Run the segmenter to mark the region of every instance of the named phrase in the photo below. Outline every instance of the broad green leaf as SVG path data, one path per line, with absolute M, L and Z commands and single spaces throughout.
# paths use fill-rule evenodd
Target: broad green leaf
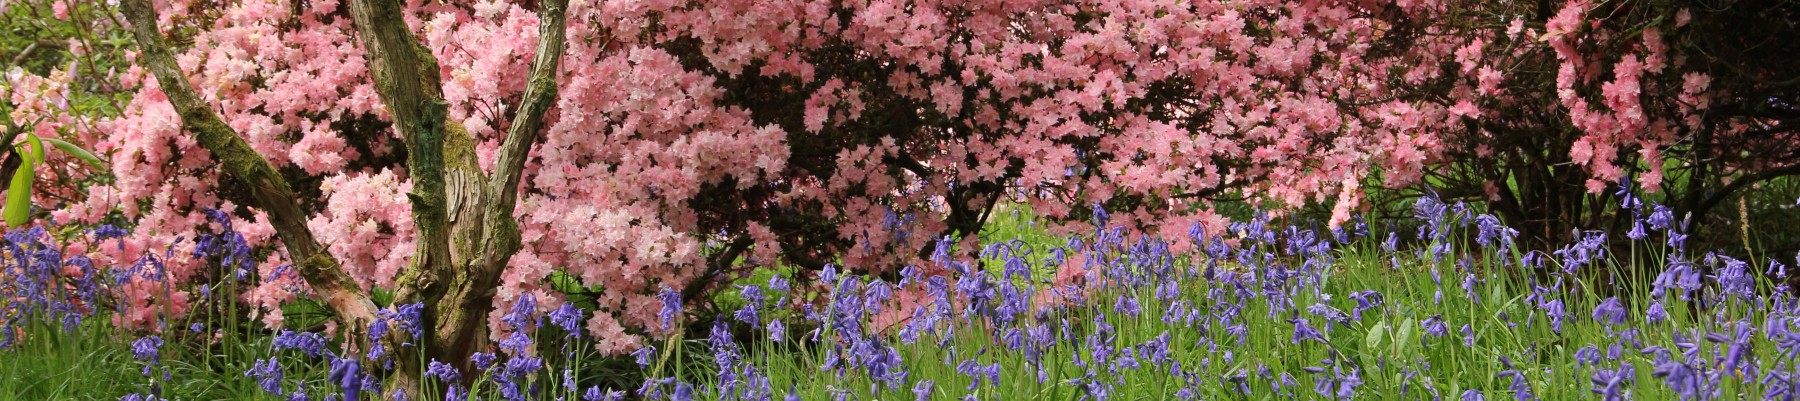
M 1411 345 L 1415 329 L 1418 325 L 1417 320 L 1408 318 L 1400 328 L 1394 344 L 1396 355 L 1404 355 Z
M 1365 349 L 1371 351 L 1380 350 L 1386 332 L 1389 328 L 1385 320 L 1377 323 L 1369 329 L 1365 341 Z
M 28 156 L 14 173 L 10 183 L 4 210 L 4 220 L 8 227 L 17 227 L 26 223 L 29 217 L 30 208 L 31 190 L 35 176 L 35 161 Z
M 43 143 L 37 135 L 27 133 L 27 141 L 30 146 L 29 156 L 33 166 L 39 163 L 42 163 L 44 159 L 44 154 Z
M 106 171 L 107 167 L 104 162 L 91 153 L 74 144 L 54 138 L 45 138 L 44 140 L 63 152 L 75 156 L 88 164 L 98 170 Z

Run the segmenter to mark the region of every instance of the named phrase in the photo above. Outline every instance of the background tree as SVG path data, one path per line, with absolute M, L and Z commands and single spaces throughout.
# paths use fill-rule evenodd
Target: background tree
M 1800 44 L 1778 39 L 1800 34 L 1794 2 L 1498 2 L 1463 8 L 1441 25 L 1453 37 L 1465 38 L 1451 61 L 1459 71 L 1425 92 L 1440 93 L 1441 102 L 1467 102 L 1475 109 L 1447 153 L 1459 161 L 1437 171 L 1450 194 L 1487 201 L 1490 208 L 1542 246 L 1560 246 L 1577 229 L 1630 229 L 1630 214 L 1620 212 L 1616 195 L 1620 181 L 1628 178 L 1675 211 L 1691 235 L 1739 213 L 1713 214 L 1721 204 L 1742 195 L 1742 190 L 1800 172 L 1800 140 L 1794 120 L 1800 69 L 1780 56 L 1800 51 Z M 1759 223 L 1782 223 L 1781 217 L 1759 213 Z M 1792 193 L 1773 202 L 1791 205 Z

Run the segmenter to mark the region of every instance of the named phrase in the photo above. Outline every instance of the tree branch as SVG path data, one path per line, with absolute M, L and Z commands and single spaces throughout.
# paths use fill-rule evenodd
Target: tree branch
M 408 286 L 428 286 L 441 279 L 435 275 L 442 267 L 451 266 L 449 216 L 445 178 L 446 106 L 440 92 L 437 61 L 414 38 L 404 19 L 401 4 L 394 0 L 354 0 L 350 6 L 356 28 L 364 44 L 369 66 L 378 93 L 389 110 L 396 127 L 408 148 L 407 166 L 414 187 L 409 195 L 417 236 L 417 247 L 409 269 L 411 274 L 425 277 L 405 280 Z M 401 291 L 411 294 L 414 289 L 404 287 Z
M 519 110 L 514 117 L 506 138 L 501 146 L 498 162 L 486 190 L 487 198 L 484 222 L 492 232 L 483 246 L 480 269 L 498 271 L 520 247 L 516 222 L 513 217 L 520 178 L 526 160 L 543 124 L 544 115 L 558 95 L 557 78 L 561 57 L 565 47 L 565 21 L 567 0 L 544 0 L 540 3 L 539 18 L 539 39 L 532 68 Z
M 218 159 L 223 171 L 247 185 L 257 207 L 265 211 L 303 279 L 354 331 L 372 321 L 377 308 L 367 293 L 339 268 L 338 262 L 319 244 L 306 224 L 306 218 L 289 183 L 276 171 L 274 167 L 216 115 L 194 90 L 177 64 L 156 24 L 157 16 L 148 0 L 124 0 L 122 6 L 140 48 L 139 61 L 152 72 L 170 102 L 179 113 L 183 127 L 197 136 L 198 142 Z
M 1719 204 L 1725 201 L 1732 194 L 1743 188 L 1756 183 L 1783 176 L 1800 175 L 1800 164 L 1785 167 L 1766 170 L 1757 173 L 1744 176 L 1733 182 L 1724 186 L 1698 203 L 1694 209 L 1686 211 L 1690 214 L 1685 219 L 1690 227 Z

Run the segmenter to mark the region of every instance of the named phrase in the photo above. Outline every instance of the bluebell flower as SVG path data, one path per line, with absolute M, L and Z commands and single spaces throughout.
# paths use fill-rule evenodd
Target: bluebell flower
M 441 381 L 448 383 L 460 382 L 460 373 L 454 366 L 433 359 L 429 361 L 426 373 L 427 377 L 434 377 Z
M 164 345 L 164 341 L 158 336 L 148 336 L 135 340 L 132 344 L 132 352 L 135 358 L 142 361 L 148 361 L 153 364 L 160 363 L 160 348 Z
M 1576 351 L 1573 356 L 1578 362 L 1580 366 L 1596 365 L 1600 361 L 1601 357 L 1597 346 L 1592 344 L 1588 344 Z
M 1460 397 L 1459 397 L 1461 401 L 1486 401 L 1484 396 L 1479 390 L 1471 389 L 1463 392 Z
M 932 380 L 926 379 L 920 379 L 910 391 L 915 395 L 915 400 L 922 401 L 930 400 L 932 394 L 934 383 Z
M 1651 208 L 1652 212 L 1645 221 L 1650 224 L 1653 229 L 1658 230 L 1668 230 L 1674 227 L 1675 221 L 1675 217 L 1671 208 L 1660 204 L 1653 204 Z
M 1325 319 L 1330 322 L 1338 324 L 1347 324 L 1351 320 L 1351 316 L 1337 309 L 1322 303 L 1316 303 L 1306 309 L 1308 312 Z
M 1365 290 L 1352 293 L 1348 296 L 1358 304 L 1352 310 L 1352 319 L 1360 321 L 1362 312 L 1380 306 L 1383 301 L 1381 294 L 1373 290 Z
M 1302 341 L 1307 340 L 1317 341 L 1321 343 L 1328 343 L 1327 339 L 1319 332 L 1310 326 L 1305 318 L 1296 318 L 1287 320 L 1294 325 L 1294 333 L 1291 342 L 1293 344 L 1298 344 Z
M 1626 237 L 1634 241 L 1642 240 L 1648 237 L 1648 233 L 1646 232 L 1644 223 L 1641 220 L 1633 219 L 1632 228 L 1626 233 Z
M 1425 335 L 1431 337 L 1442 337 L 1448 335 L 1448 328 L 1441 315 L 1433 315 L 1420 322 Z M 1424 344 L 1424 337 L 1421 337 L 1421 344 Z
M 582 330 L 580 324 L 586 313 L 578 307 L 575 306 L 573 302 L 564 302 L 559 308 L 551 312 L 549 316 L 552 323 L 564 330 L 567 336 L 572 337 L 580 337 Z
M 1614 325 L 1624 324 L 1628 313 L 1617 297 L 1609 297 L 1594 308 L 1592 316 L 1595 320 L 1603 324 Z
M 402 304 L 393 306 L 393 311 L 388 317 L 394 320 L 400 329 L 411 334 L 414 340 L 420 339 L 424 330 L 423 325 L 423 314 L 424 304 L 421 302 Z
M 682 305 L 681 295 L 677 292 L 670 288 L 664 287 L 658 296 L 662 306 L 658 313 L 663 329 L 669 329 L 674 320 L 683 312 Z
M 1668 319 L 1668 315 L 1661 301 L 1659 300 L 1653 300 L 1650 304 L 1646 311 L 1646 321 L 1651 324 L 1658 324 Z
M 478 370 L 484 371 L 492 367 L 496 359 L 495 353 L 477 352 L 470 355 L 470 360 L 476 368 Z
M 528 330 L 537 326 L 535 319 L 537 316 L 536 312 L 538 303 L 534 295 L 526 293 L 520 296 L 513 304 L 511 310 L 505 315 L 503 315 L 501 320 L 509 326 L 513 331 L 521 331 Z
M 1338 398 L 1345 399 L 1350 399 L 1354 397 L 1356 388 L 1362 385 L 1363 381 L 1360 377 L 1358 369 L 1353 368 L 1346 374 L 1339 374 L 1336 379 L 1337 383 L 1335 394 Z
M 1515 230 L 1505 226 L 1494 216 L 1487 214 L 1475 216 L 1475 222 L 1477 226 L 1477 244 L 1483 247 L 1498 245 L 1499 252 L 1509 250 L 1519 232 Z
M 1510 379 L 1510 383 L 1508 389 L 1513 395 L 1514 401 L 1537 401 L 1538 399 L 1531 390 L 1529 382 L 1523 373 L 1517 370 L 1511 369 L 1509 362 L 1508 369 L 1503 371 L 1498 374 L 1499 377 L 1505 377 Z
M 359 362 L 352 358 L 340 358 L 332 362 L 332 367 L 328 376 L 328 381 L 337 385 L 343 391 L 345 400 L 357 400 L 360 392 L 363 388 L 361 379 L 362 371 Z
M 1706 398 L 1702 393 L 1705 380 L 1690 366 L 1683 362 L 1670 358 L 1657 363 L 1653 369 L 1652 376 L 1660 379 L 1683 400 Z
M 1719 260 L 1724 261 L 1724 267 L 1717 270 L 1716 278 L 1721 292 L 1725 294 L 1732 295 L 1744 300 L 1750 300 L 1756 298 L 1756 282 L 1748 263 L 1722 255 L 1712 254 Z
M 1540 307 L 1544 310 L 1546 316 L 1550 319 L 1553 332 L 1560 334 L 1563 322 L 1566 315 L 1562 300 L 1558 299 L 1554 299 L 1543 303 Z
M 592 386 L 583 394 L 583 401 L 616 401 L 623 400 L 625 395 L 624 391 L 603 391 L 597 386 Z
M 280 383 L 283 377 L 283 371 L 276 358 L 269 358 L 255 361 L 254 365 L 250 370 L 245 372 L 245 377 L 252 377 L 257 379 L 259 385 L 264 391 L 277 396 L 284 395 Z
M 1634 369 L 1630 363 L 1622 363 L 1618 369 L 1596 369 L 1591 378 L 1593 386 L 1592 392 L 1601 396 L 1603 400 L 1611 401 L 1618 400 L 1625 400 L 1629 398 L 1629 392 L 1634 374 Z
M 771 319 L 767 326 L 768 335 L 770 340 L 774 342 L 783 342 L 786 337 L 786 327 L 780 319 Z
M 327 347 L 328 340 L 320 334 L 311 332 L 300 332 L 288 330 L 284 330 L 273 339 L 272 345 L 275 351 L 290 350 L 298 350 L 313 358 L 330 353 Z

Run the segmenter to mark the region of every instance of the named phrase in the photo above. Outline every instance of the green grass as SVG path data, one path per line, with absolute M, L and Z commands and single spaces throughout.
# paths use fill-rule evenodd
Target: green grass
M 76 331 L 65 333 L 59 328 L 40 323 L 29 325 L 27 330 L 23 330 L 23 343 L 14 348 L 0 352 L 0 400 L 99 399 L 115 400 L 121 395 L 133 391 L 142 380 L 128 347 L 113 338 L 113 332 L 103 323 L 89 322 Z

